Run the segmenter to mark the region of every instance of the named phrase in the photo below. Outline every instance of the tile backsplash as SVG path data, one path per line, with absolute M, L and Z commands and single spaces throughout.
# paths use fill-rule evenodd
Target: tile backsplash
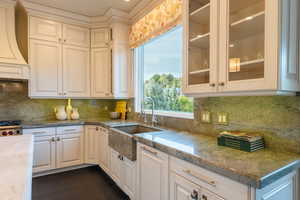
M 187 131 L 215 136 L 221 131 L 226 130 L 236 130 L 258 132 L 264 135 L 267 146 L 273 149 L 300 153 L 300 97 L 269 96 L 263 97 L 224 97 L 198 98 L 194 100 L 194 111 L 195 117 L 193 120 L 189 119 L 181 119 L 170 117 L 159 117 L 159 121 L 161 126 L 172 128 L 181 131 Z M 26 82 L 14 82 L 0 81 L 0 119 L 21 119 L 26 121 L 35 120 L 51 120 L 55 119 L 53 108 L 59 105 L 66 105 L 67 100 L 51 99 L 30 99 L 28 96 L 28 87 Z M 108 112 L 114 109 L 115 105 L 115 100 L 95 100 L 86 99 L 82 100 L 73 100 L 72 105 L 79 108 L 80 116 L 82 119 L 87 118 L 93 118 L 108 117 Z M 212 123 L 202 123 L 200 120 L 200 111 L 209 111 L 212 115 Z M 228 125 L 219 125 L 217 122 L 217 113 L 227 113 L 229 121 Z M 139 119 L 135 113 L 131 113 L 128 119 Z M 133 108 L 134 100 L 129 100 L 130 107 Z M 105 107 L 109 108 L 106 111 Z
M 216 136 L 223 130 L 237 130 L 261 133 L 264 136 L 267 146 L 280 151 L 284 150 L 285 151 L 300 153 L 300 97 L 296 96 L 263 96 L 251 97 L 245 96 L 243 97 L 222 97 L 200 98 L 194 99 L 194 119 L 181 119 L 169 117 L 159 117 L 160 125 L 176 129 L 182 131 L 187 131 L 209 135 Z M 212 118 L 212 123 L 202 123 L 200 120 L 200 115 L 201 111 L 207 111 L 211 112 Z M 217 122 L 217 113 L 227 113 L 229 121 L 227 125 L 219 125 Z M 137 115 L 131 115 L 132 118 L 138 119 Z M 133 107 L 134 102 L 132 99 L 131 103 Z
M 30 99 L 28 96 L 28 89 L 27 82 L 16 82 L 0 81 L 0 120 L 13 119 L 20 119 L 25 121 L 38 120 L 51 120 L 55 119 L 54 108 L 59 105 L 66 105 L 67 101 L 66 99 Z M 108 112 L 114 109 L 115 105 L 115 100 L 93 100 L 85 99 L 83 100 L 72 100 L 72 106 L 79 108 L 80 118 L 93 118 L 108 117 Z

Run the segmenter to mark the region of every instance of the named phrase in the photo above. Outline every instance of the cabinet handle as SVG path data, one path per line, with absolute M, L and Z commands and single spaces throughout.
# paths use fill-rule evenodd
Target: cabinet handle
M 99 127 L 96 127 L 96 131 L 99 131 Z
M 194 191 L 191 193 L 191 199 L 194 200 L 198 200 L 198 192 L 196 190 L 192 190 Z
M 64 131 L 66 132 L 75 131 L 77 130 L 75 129 L 65 129 Z
M 226 83 L 222 82 L 217 85 L 221 86 L 225 86 L 225 84 Z
M 59 93 L 59 95 L 63 95 L 63 93 Z
M 55 142 L 55 137 L 52 137 L 51 140 L 51 142 Z
M 182 171 L 190 176 L 194 177 L 199 180 L 204 182 L 212 186 L 216 187 L 216 182 L 212 180 L 208 180 L 210 179 L 206 177 L 191 171 L 192 170 L 184 170 Z
M 64 43 L 65 42 L 68 40 L 64 39 Z
M 60 141 L 60 137 L 57 137 L 56 141 Z
M 148 152 L 149 153 L 155 155 L 156 157 L 158 153 L 154 151 L 150 150 L 145 147 L 142 147 L 143 150 Z
M 202 200 L 208 200 L 208 197 L 206 195 L 202 195 Z
M 208 86 L 212 87 L 215 87 L 215 83 L 213 83 Z
M 124 159 L 122 155 L 118 155 L 119 160 L 123 161 Z
M 63 93 L 63 95 L 67 95 L 67 93 Z

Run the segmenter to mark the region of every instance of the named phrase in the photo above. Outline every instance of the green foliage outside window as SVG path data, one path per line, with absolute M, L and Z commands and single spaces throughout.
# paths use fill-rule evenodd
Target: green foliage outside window
M 150 97 L 154 100 L 155 104 L 155 110 L 171 111 L 180 112 L 193 112 L 193 99 L 186 97 L 181 94 L 181 85 L 182 79 L 176 77 L 171 74 L 154 74 L 150 79 L 145 81 L 144 88 L 144 93 L 145 97 Z M 145 109 L 151 109 L 151 104 L 145 104 Z

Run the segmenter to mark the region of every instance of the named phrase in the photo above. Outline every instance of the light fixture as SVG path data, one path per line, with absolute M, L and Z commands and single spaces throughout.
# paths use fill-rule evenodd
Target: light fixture
M 251 17 L 247 17 L 246 20 L 252 20 L 253 18 L 253 16 L 249 16 Z
M 130 0 L 124 0 L 122 1 L 128 2 L 132 1 Z
M 230 44 L 229 47 L 232 48 L 236 45 L 233 44 Z
M 240 58 L 232 58 L 230 59 L 229 72 L 239 72 L 240 70 Z

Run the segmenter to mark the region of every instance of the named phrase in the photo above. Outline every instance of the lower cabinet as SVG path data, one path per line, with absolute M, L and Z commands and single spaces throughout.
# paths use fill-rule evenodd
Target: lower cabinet
M 69 132 L 71 133 L 67 133 L 60 135 L 58 135 L 57 144 L 57 167 L 60 168 L 72 166 L 77 165 L 79 165 L 83 163 L 83 150 L 84 146 L 83 139 L 83 134 L 80 132 L 74 133 L 76 132 Z
M 92 164 L 98 164 L 98 153 L 97 146 L 98 140 L 97 142 L 98 133 L 97 135 L 98 131 L 99 131 L 97 126 L 86 126 L 85 129 L 85 157 L 85 163 Z
M 138 152 L 137 157 L 138 161 L 137 180 L 137 188 L 138 200 L 165 200 L 169 199 L 168 194 L 169 194 L 168 187 L 169 189 L 168 172 L 168 155 L 152 148 L 138 143 Z
M 108 174 L 110 173 L 110 151 L 108 143 L 108 130 L 104 128 L 100 127 L 99 126 L 97 130 L 98 140 L 97 138 L 98 143 L 97 147 L 98 151 L 98 162 L 100 167 Z
M 130 198 L 132 200 L 139 199 L 137 198 L 136 197 L 136 162 L 131 161 L 129 160 L 125 157 L 121 155 L 117 152 L 111 148 L 110 149 L 110 160 L 111 164 L 110 175 L 111 177 L 115 182 Z
M 68 167 L 76 165 L 79 165 L 83 163 L 83 130 L 82 126 L 72 126 L 68 127 L 48 128 L 28 129 L 23 130 L 24 134 L 34 134 L 34 144 L 33 167 L 33 173 L 41 172 L 59 168 Z

